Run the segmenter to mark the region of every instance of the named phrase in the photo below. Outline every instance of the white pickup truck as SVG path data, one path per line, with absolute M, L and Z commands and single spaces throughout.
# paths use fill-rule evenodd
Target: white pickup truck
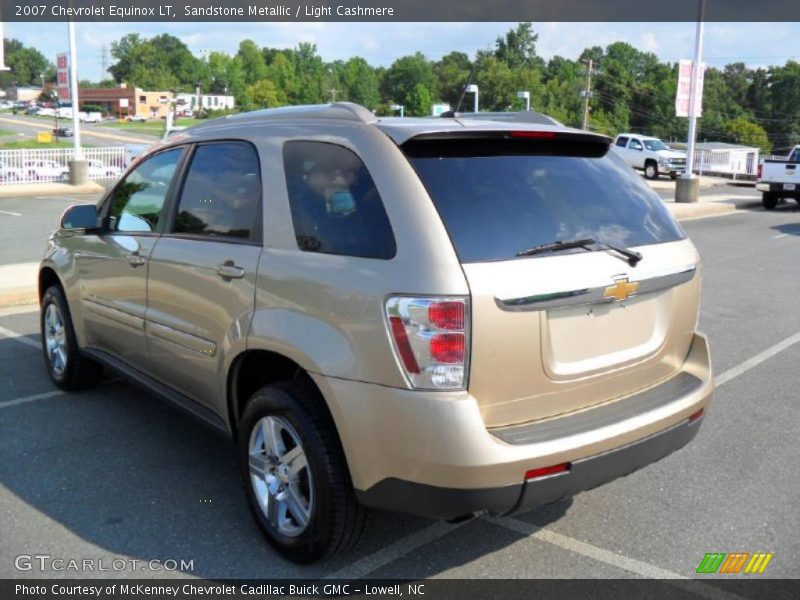
M 684 152 L 670 149 L 668 145 L 658 138 L 629 133 L 622 133 L 615 138 L 612 150 L 622 157 L 635 169 L 643 170 L 646 178 L 651 179 L 657 179 L 661 173 L 668 174 L 673 180 L 686 169 L 686 156 Z
M 762 192 L 762 203 L 765 208 L 771 210 L 775 208 L 780 200 L 786 198 L 791 198 L 800 203 L 800 145 L 796 145 L 786 159 L 765 159 L 759 166 L 756 188 Z

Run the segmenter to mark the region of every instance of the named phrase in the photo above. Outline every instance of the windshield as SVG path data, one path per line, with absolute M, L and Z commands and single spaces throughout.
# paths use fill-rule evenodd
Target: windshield
M 647 140 L 643 140 L 644 145 L 647 149 L 651 151 L 670 150 L 669 146 L 664 143 L 663 141 L 655 139 L 649 140 L 645 139 Z
M 588 238 L 625 248 L 680 240 L 685 236 L 680 227 L 671 217 L 660 199 L 624 161 L 612 152 L 600 157 L 537 155 L 506 155 L 452 156 L 446 149 L 437 157 L 435 141 L 430 141 L 422 153 L 406 153 L 428 191 L 452 240 L 461 261 L 465 263 L 517 259 L 517 253 L 522 249 L 555 242 Z

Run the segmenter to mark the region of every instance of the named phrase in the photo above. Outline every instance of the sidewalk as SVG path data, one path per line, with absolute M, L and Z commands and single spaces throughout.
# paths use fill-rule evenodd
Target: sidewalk
M 711 177 L 702 175 L 698 176 L 700 181 L 700 188 L 708 188 L 718 186 L 724 186 L 729 184 L 733 181 L 730 179 L 718 177 Z M 649 180 L 645 179 L 646 183 L 652 188 L 658 190 L 675 190 L 676 184 L 674 180 L 663 178 L 656 180 Z
M 57 182 L 45 183 L 34 183 L 12 184 L 4 185 L 0 186 L 0 197 L 39 196 L 56 195 L 87 194 L 100 193 L 104 192 L 106 188 L 99 184 L 91 181 L 82 185 L 76 186 L 66 183 Z

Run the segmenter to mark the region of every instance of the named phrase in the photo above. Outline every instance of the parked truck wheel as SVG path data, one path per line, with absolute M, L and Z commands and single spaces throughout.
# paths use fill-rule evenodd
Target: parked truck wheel
M 655 161 L 646 161 L 644 170 L 646 179 L 653 180 L 658 179 L 659 175 L 658 166 Z
M 774 210 L 778 203 L 779 199 L 777 195 L 773 193 L 769 192 L 764 192 L 762 196 L 762 204 L 765 209 L 770 210 Z

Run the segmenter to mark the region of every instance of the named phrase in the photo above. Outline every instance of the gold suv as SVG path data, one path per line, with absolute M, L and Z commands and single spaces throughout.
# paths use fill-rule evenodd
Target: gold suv
M 293 561 L 310 562 L 350 547 L 360 535 L 366 506 L 444 519 L 516 513 L 600 485 L 668 455 L 695 437 L 713 389 L 707 342 L 696 330 L 700 284 L 698 253 L 656 195 L 609 147 L 609 137 L 519 118 L 379 119 L 361 106 L 345 103 L 260 111 L 223 118 L 178 133 L 137 160 L 99 204 L 68 208 L 50 241 L 40 272 L 42 338 L 49 375 L 63 389 L 76 390 L 95 382 L 107 366 L 233 436 L 255 519 L 272 545 Z

